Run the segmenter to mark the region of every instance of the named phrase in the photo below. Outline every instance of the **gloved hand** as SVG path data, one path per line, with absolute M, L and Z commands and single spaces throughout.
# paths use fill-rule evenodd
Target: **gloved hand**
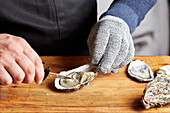
M 98 66 L 99 70 L 104 74 L 111 72 L 111 71 L 115 73 L 121 68 L 126 65 L 131 61 L 134 56 L 135 51 L 133 42 L 128 25 L 127 26 L 126 22 L 121 19 L 120 18 L 108 15 L 106 16 L 104 16 L 100 21 L 96 23 L 92 29 L 87 41 L 89 49 L 90 55 L 90 59 L 92 64 Z

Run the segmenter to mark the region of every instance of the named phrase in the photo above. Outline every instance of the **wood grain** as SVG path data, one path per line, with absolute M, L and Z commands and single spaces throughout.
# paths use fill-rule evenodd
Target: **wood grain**
M 9 86 L 3 87 L 5 86 L 0 86 L 0 112 L 42 112 L 70 112 L 77 113 L 86 112 L 84 113 L 91 112 L 109 112 L 113 113 L 116 112 L 121 113 L 125 112 L 136 113 L 142 113 L 149 112 L 153 113 L 158 112 L 165 112 L 170 113 L 170 104 L 167 105 L 161 108 L 154 108 L 147 110 L 144 109 L 141 103 L 141 96 L 144 89 L 147 83 L 140 83 L 128 77 L 126 71 L 128 66 L 126 66 L 120 70 L 116 73 L 110 73 L 106 75 L 99 75 L 87 86 L 79 90 L 73 92 L 67 93 L 59 91 L 55 89 L 53 81 L 54 81 L 54 76 L 48 76 L 46 80 L 40 85 L 34 83 L 28 84 L 21 84 L 17 85 L 13 84 Z M 50 66 L 52 72 L 58 72 L 74 68 L 89 62 L 89 57 L 85 56 L 71 56 L 67 57 L 59 56 L 41 56 L 42 60 L 46 63 L 45 67 Z M 144 60 L 151 68 L 154 72 L 160 67 L 164 65 L 170 65 L 170 56 L 136 56 L 134 59 L 138 58 Z

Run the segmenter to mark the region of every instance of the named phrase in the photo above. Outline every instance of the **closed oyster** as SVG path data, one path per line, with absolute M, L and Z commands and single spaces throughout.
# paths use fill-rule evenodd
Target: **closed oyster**
M 143 61 L 139 59 L 137 59 L 133 61 L 129 64 L 128 69 L 128 74 L 132 77 L 142 82 L 145 81 L 150 81 L 154 79 L 154 75 L 153 72 L 149 66 Z
M 77 68 L 67 71 L 63 71 L 58 74 L 58 76 L 61 76 L 61 78 L 55 78 L 55 87 L 59 90 L 65 91 L 69 91 L 76 90 L 88 84 L 94 79 L 98 72 L 98 68 L 97 67 L 90 64 L 86 64 L 86 65 L 81 66 Z
M 157 75 L 153 81 L 149 82 L 144 91 L 142 97 L 142 102 L 146 109 L 150 109 L 149 108 L 157 106 L 157 107 L 161 107 L 166 104 L 170 102 L 170 65 L 165 65 L 158 69 L 157 73 L 156 71 L 156 75 Z

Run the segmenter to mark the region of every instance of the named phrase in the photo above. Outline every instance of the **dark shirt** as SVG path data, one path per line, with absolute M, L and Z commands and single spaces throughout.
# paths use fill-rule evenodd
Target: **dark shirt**
M 23 37 L 39 55 L 69 55 L 89 55 L 87 44 L 86 42 L 91 29 L 97 20 L 97 7 L 96 0 L 53 0 L 0 0 L 0 33 L 6 33 L 18 36 Z M 156 0 L 114 0 L 110 7 L 108 11 L 107 11 L 101 16 L 107 15 L 111 15 L 122 18 L 129 26 L 132 33 L 142 20 L 151 7 L 155 4 Z

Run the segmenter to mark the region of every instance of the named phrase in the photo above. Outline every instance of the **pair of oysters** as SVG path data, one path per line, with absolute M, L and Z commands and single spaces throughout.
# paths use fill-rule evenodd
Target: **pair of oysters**
M 129 66 L 128 68 L 128 72 L 130 76 L 142 82 L 145 82 L 150 81 L 147 85 L 143 92 L 142 98 L 142 102 L 146 109 L 157 106 L 157 107 L 161 107 L 166 104 L 170 102 L 170 65 L 165 65 L 159 68 L 156 72 L 156 76 L 154 79 L 154 74 L 149 66 L 143 61 L 139 59 L 135 59 L 137 60 L 132 61 Z

